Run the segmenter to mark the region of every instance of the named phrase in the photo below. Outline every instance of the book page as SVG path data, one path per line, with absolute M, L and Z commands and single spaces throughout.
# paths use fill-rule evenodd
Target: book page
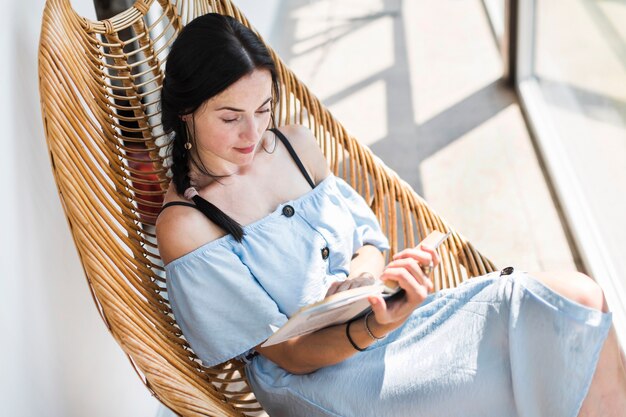
M 323 308 L 307 310 L 301 312 L 294 316 L 265 342 L 262 347 L 280 343 L 294 337 L 310 333 L 323 328 L 338 324 L 344 323 L 352 318 L 364 313 L 369 309 L 370 305 L 367 297 L 374 293 L 367 293 L 362 295 L 359 299 L 353 300 L 349 303 L 341 305 L 336 305 L 332 308 Z

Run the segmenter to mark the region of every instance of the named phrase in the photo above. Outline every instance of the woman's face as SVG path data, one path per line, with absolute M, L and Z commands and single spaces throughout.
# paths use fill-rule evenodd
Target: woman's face
M 195 149 L 205 167 L 217 175 L 235 174 L 240 168 L 250 164 L 259 148 L 264 131 L 268 128 L 271 116 L 272 84 L 270 71 L 257 69 L 250 74 L 244 76 L 221 93 L 205 102 L 194 114 L 186 119 L 190 130 L 195 133 Z

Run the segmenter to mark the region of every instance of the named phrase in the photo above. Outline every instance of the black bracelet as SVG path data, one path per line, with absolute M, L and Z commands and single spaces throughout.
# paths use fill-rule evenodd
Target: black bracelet
M 346 330 L 346 335 L 349 341 L 354 348 L 358 351 L 363 351 L 367 348 L 360 348 L 353 340 L 350 335 L 349 328 L 350 330 L 350 325 L 357 319 L 352 319 L 347 323 Z

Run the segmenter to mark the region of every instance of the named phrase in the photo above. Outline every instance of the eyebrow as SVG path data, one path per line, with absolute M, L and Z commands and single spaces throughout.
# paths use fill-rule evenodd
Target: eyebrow
M 240 109 L 239 109 L 227 106 L 224 106 L 217 109 L 216 110 L 216 111 L 223 110 L 228 110 L 236 112 L 243 112 L 246 110 Z M 266 104 L 272 100 L 272 97 L 270 97 L 264 101 L 259 107 L 259 108 L 264 106 Z

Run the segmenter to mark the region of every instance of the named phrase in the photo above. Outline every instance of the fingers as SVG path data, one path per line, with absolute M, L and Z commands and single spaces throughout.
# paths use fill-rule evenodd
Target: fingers
M 403 268 L 407 270 L 418 283 L 426 288 L 428 293 L 434 289 L 434 285 L 429 275 L 425 273 L 416 260 L 409 258 L 404 258 L 402 259 L 394 260 L 387 265 L 387 267 L 399 268 Z
M 369 272 L 363 272 L 358 275 L 353 277 L 348 276 L 347 281 L 350 281 L 352 284 L 351 288 L 354 288 L 369 285 L 376 283 L 376 280 L 373 275 Z
M 336 282 L 332 282 L 327 291 L 326 296 L 327 297 L 336 293 L 338 288 L 342 283 L 341 281 L 334 281 Z
M 378 323 L 382 324 L 398 322 L 406 319 L 411 313 L 428 295 L 428 293 L 434 289 L 434 285 L 428 276 L 426 276 L 419 266 L 418 261 L 411 257 L 398 259 L 391 262 L 387 265 L 380 278 L 382 281 L 394 281 L 404 290 L 405 296 L 401 299 L 395 300 L 389 303 L 380 296 L 373 296 L 368 298 L 375 316 Z
M 333 282 L 326 296 L 330 295 L 344 291 L 349 289 L 359 287 L 358 283 L 350 279 L 350 280 L 341 281 Z M 335 290 L 331 293 L 332 292 L 330 291 L 334 289 Z
M 432 261 L 433 267 L 437 267 L 439 264 L 441 259 L 437 251 L 430 247 L 424 245 L 414 248 L 409 248 L 405 249 L 398 253 L 393 256 L 393 260 L 401 259 L 410 258 L 417 260 L 421 265 L 429 265 Z
M 372 274 L 368 272 L 364 272 L 356 277 L 344 280 L 345 281 L 336 281 L 331 284 L 326 294 L 326 297 L 346 290 L 375 284 L 376 280 Z
M 416 273 L 417 276 L 413 275 L 405 266 L 389 266 L 384 271 L 381 277 L 381 280 L 389 280 L 397 282 L 400 287 L 406 291 L 407 300 L 412 304 L 417 305 L 427 297 L 429 289 L 433 285 L 429 278 L 425 277 L 421 271 Z
M 332 283 L 331 284 L 326 294 L 326 297 L 358 286 L 353 283 L 352 280 L 346 280 L 344 281 L 336 281 Z
M 439 253 L 434 249 L 430 247 L 423 245 L 420 248 L 431 256 L 431 259 L 433 263 L 433 267 L 437 267 L 440 264 L 441 260 Z
M 393 318 L 391 317 L 386 304 L 384 300 L 381 296 L 372 296 L 368 298 L 368 299 L 375 317 L 378 323 L 383 324 L 389 323 L 393 321 Z

